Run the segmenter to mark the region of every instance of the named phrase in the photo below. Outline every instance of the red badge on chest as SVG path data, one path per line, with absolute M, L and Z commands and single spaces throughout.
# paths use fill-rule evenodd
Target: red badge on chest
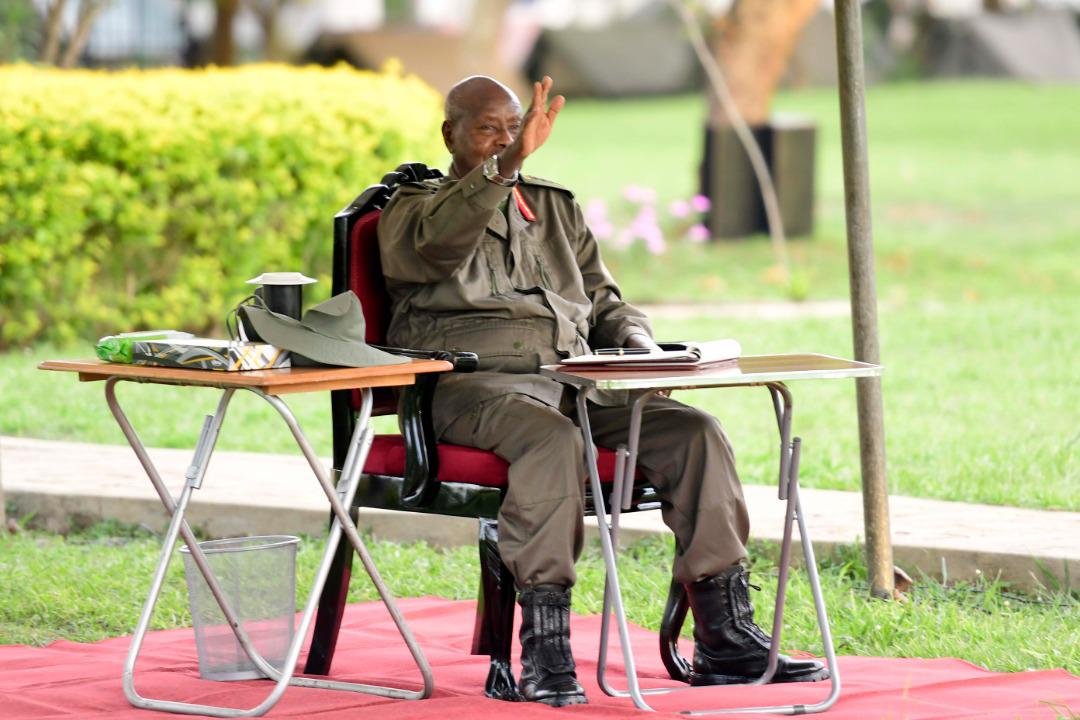
M 518 209 L 522 215 L 528 222 L 532 222 L 536 220 L 536 215 L 525 199 L 523 194 L 520 189 L 520 186 L 515 185 L 513 188 L 512 193 Z

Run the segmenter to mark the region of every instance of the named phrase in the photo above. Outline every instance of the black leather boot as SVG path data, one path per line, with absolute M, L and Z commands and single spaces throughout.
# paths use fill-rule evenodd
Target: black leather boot
M 574 662 L 570 646 L 570 590 L 558 585 L 539 585 L 522 591 L 519 598 L 522 614 L 520 631 L 521 657 L 520 692 L 525 700 L 543 703 L 555 707 L 587 703 L 582 685 L 577 682 Z
M 715 576 L 685 586 L 695 621 L 695 650 L 690 685 L 719 685 L 751 682 L 763 674 L 767 666 L 770 638 L 753 621 L 753 605 L 750 601 L 748 572 L 740 565 L 736 565 Z M 823 680 L 829 677 L 829 670 L 819 661 L 793 659 L 780 654 L 773 682 L 805 682 Z

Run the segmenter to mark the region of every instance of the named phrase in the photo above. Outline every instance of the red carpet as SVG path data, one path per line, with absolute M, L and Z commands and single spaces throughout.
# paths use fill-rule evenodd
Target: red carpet
M 468 655 L 475 603 L 426 598 L 400 600 L 401 607 L 433 667 L 436 685 L 434 698 L 423 701 L 397 701 L 340 692 L 290 688 L 268 717 L 311 717 L 356 720 L 377 714 L 378 720 L 466 718 L 584 718 L 649 717 L 634 710 L 629 700 L 605 697 L 597 688 L 594 675 L 599 619 L 574 617 L 573 644 L 581 678 L 592 704 L 555 710 L 538 705 L 487 700 L 481 693 L 487 669 L 486 658 Z M 832 720 L 912 720 L 982 718 L 1021 719 L 1048 718 L 1067 717 L 1080 711 L 1080 679 L 1061 670 L 1005 674 L 991 673 L 956 659 L 929 660 L 846 657 L 840 659 L 843 689 L 839 702 L 822 717 Z M 146 718 L 156 714 L 130 707 L 122 694 L 121 673 L 129 638 L 118 638 L 90 645 L 59 641 L 43 649 L 18 646 L 0 647 L 0 717 L 10 720 L 53 718 Z M 136 687 L 145 696 L 248 708 L 260 701 L 270 689 L 267 681 L 214 683 L 198 679 L 192 630 L 184 629 L 153 633 L 147 638 L 136 675 Z M 336 678 L 376 684 L 405 684 L 420 677 L 381 604 L 350 605 L 333 672 Z M 814 703 L 828 694 L 827 683 L 746 688 L 716 688 L 651 698 L 658 717 L 675 717 L 676 710 L 768 703 Z M 633 629 L 642 677 L 666 678 L 655 652 L 656 637 L 645 630 Z M 751 718 L 761 715 L 734 715 L 726 717 Z

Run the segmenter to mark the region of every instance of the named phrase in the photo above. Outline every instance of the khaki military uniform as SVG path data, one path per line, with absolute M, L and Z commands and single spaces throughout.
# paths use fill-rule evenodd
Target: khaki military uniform
M 633 333 L 652 334 L 645 315 L 621 299 L 618 288 L 601 261 L 599 249 L 571 193 L 557 184 L 525 176 L 517 187 L 521 201 L 508 189 L 485 180 L 480 166 L 464 176 L 402 185 L 385 208 L 378 229 L 382 266 L 393 305 L 388 341 L 397 346 L 469 350 L 480 355 L 478 372 L 440 377 L 433 410 L 435 430 L 443 441 L 491 450 L 510 462 L 508 490 L 499 514 L 500 554 L 522 588 L 546 582 L 572 586 L 583 540 L 582 495 L 585 473 L 581 435 L 562 385 L 536 373 L 540 366 L 599 347 L 621 347 Z M 749 523 L 730 445 L 715 418 L 668 398 L 655 397 L 645 406 L 638 465 L 664 497 L 663 515 L 679 543 L 673 573 L 676 580 L 689 583 L 721 571 L 744 557 Z M 590 419 L 596 444 L 609 448 L 626 441 L 629 412 L 623 392 L 590 395 Z

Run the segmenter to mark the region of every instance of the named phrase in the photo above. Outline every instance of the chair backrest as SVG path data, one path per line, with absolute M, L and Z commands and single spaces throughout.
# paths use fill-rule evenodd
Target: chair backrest
M 381 210 L 375 209 L 364 214 L 354 223 L 350 232 L 348 286 L 359 297 L 365 320 L 365 340 L 372 344 L 384 344 L 390 319 L 390 302 L 381 268 L 377 231 Z

